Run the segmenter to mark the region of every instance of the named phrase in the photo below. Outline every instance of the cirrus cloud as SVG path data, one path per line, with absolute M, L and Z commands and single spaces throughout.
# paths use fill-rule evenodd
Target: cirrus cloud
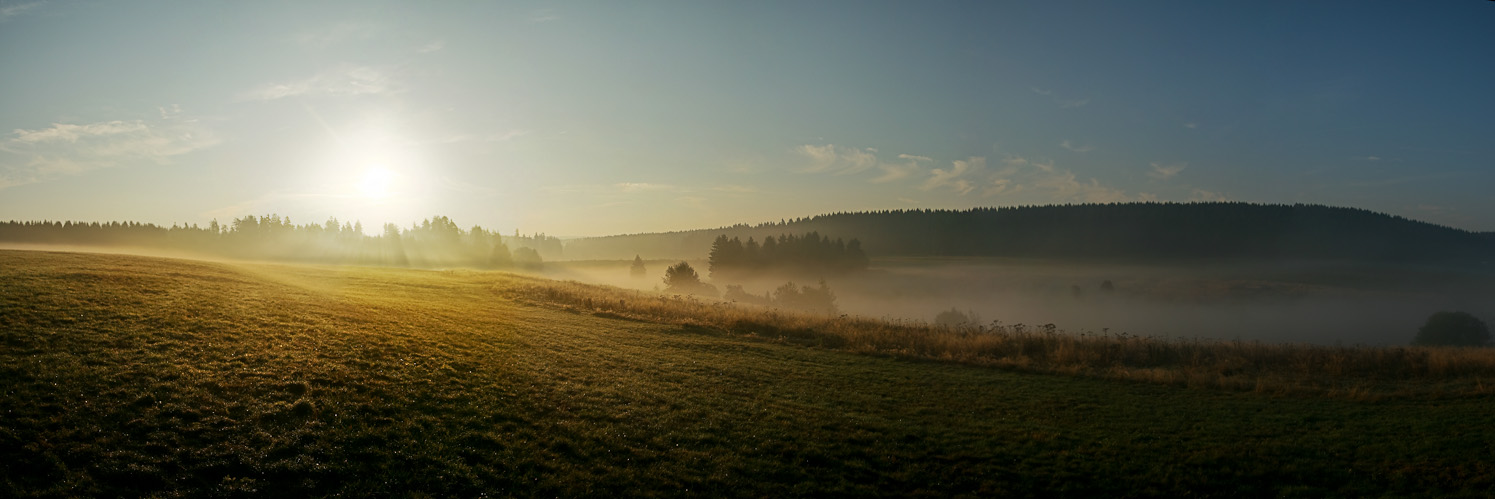
M 369 66 L 341 65 L 323 71 L 309 78 L 287 82 L 266 84 L 238 95 L 239 100 L 250 100 L 269 101 L 298 96 L 338 96 L 343 97 L 392 93 L 399 90 L 399 86 L 388 70 Z
M 838 147 L 832 144 L 827 144 L 822 146 L 804 145 L 798 147 L 794 150 L 801 155 L 810 159 L 811 164 L 800 171 L 804 173 L 832 173 L 838 175 L 844 175 L 862 172 L 876 166 L 878 162 L 875 149 L 864 150 L 850 147 Z
M 47 181 L 62 175 L 76 175 L 92 170 L 136 163 L 168 164 L 174 157 L 213 146 L 221 142 L 217 136 L 194 120 L 181 118 L 176 114 L 162 111 L 163 119 L 150 122 L 143 120 L 118 120 L 79 124 L 69 123 L 55 123 L 46 128 L 13 130 L 10 137 L 0 141 L 0 150 L 7 154 L 0 156 L 0 188 Z
M 879 168 L 883 171 L 882 175 L 869 180 L 874 183 L 884 183 L 908 177 L 922 170 L 924 164 L 933 162 L 932 158 L 921 156 L 905 154 L 901 154 L 897 157 L 905 162 L 894 164 L 880 164 Z
M 1187 163 L 1179 163 L 1166 165 L 1155 162 L 1150 164 L 1151 170 L 1148 174 L 1149 177 L 1158 180 L 1167 180 L 1174 177 L 1187 168 Z
M 919 188 L 927 191 L 940 188 L 948 188 L 960 195 L 968 194 L 976 188 L 976 183 L 970 178 L 976 176 L 985 169 L 986 161 L 984 157 L 971 157 L 963 161 L 953 161 L 949 169 L 931 169 L 931 176 Z

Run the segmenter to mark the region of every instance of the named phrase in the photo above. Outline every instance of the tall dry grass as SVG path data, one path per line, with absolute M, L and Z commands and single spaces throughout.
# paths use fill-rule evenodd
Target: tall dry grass
M 1050 325 L 1034 327 L 1016 325 L 987 328 L 938 326 L 918 321 L 885 320 L 843 315 L 832 317 L 732 303 L 570 282 L 525 279 L 493 289 L 502 295 L 519 301 L 563 307 L 594 315 L 707 328 L 738 335 L 831 348 L 860 353 L 953 362 L 1041 373 L 1076 375 L 1183 386 L 1283 394 L 1324 395 L 1369 400 L 1391 397 L 1457 397 L 1495 394 L 1495 348 L 1325 346 L 1213 340 L 1180 340 L 1118 334 L 1078 334 L 1061 331 Z

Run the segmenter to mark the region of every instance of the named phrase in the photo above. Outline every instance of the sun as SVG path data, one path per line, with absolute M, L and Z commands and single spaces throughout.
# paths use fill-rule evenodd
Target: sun
M 395 179 L 394 173 L 388 169 L 381 166 L 372 166 L 365 169 L 359 182 L 358 189 L 361 196 L 367 199 L 382 199 L 389 196 Z

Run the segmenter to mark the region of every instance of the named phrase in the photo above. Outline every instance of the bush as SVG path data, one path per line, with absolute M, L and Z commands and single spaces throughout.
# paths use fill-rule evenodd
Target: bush
M 666 286 L 666 292 L 709 296 L 714 297 L 718 294 L 715 287 L 701 281 L 698 274 L 687 262 L 682 261 L 677 264 L 667 268 L 663 281 Z
M 834 315 L 839 311 L 835 303 L 836 297 L 824 280 L 820 280 L 818 287 L 804 286 L 797 286 L 793 282 L 789 282 L 775 289 L 772 293 L 772 302 L 775 306 L 825 315 Z
M 726 286 L 726 291 L 723 298 L 729 301 L 767 306 L 771 301 L 771 293 L 766 296 L 759 296 L 746 292 L 742 285 L 730 284 Z
M 1444 312 L 1434 313 L 1419 330 L 1413 341 L 1413 345 L 1437 346 L 1486 346 L 1490 340 L 1490 333 L 1486 323 L 1466 312 Z
M 942 311 L 935 316 L 935 325 L 940 326 L 953 328 L 960 327 L 975 327 L 979 325 L 981 321 L 980 316 L 973 311 L 967 311 L 963 312 L 953 307 L 950 310 Z

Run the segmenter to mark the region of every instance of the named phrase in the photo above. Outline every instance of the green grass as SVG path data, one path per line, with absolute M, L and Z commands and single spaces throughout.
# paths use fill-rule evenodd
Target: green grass
M 514 297 L 545 282 L 501 273 L 207 263 L 126 256 L 0 251 L 0 496 L 152 495 L 175 496 L 349 495 L 444 496 L 786 495 L 1159 496 L 1490 496 L 1495 490 L 1495 404 L 1487 397 L 1379 399 L 1277 395 L 1015 371 L 924 360 L 865 355 L 736 335 L 705 324 L 659 323 Z

